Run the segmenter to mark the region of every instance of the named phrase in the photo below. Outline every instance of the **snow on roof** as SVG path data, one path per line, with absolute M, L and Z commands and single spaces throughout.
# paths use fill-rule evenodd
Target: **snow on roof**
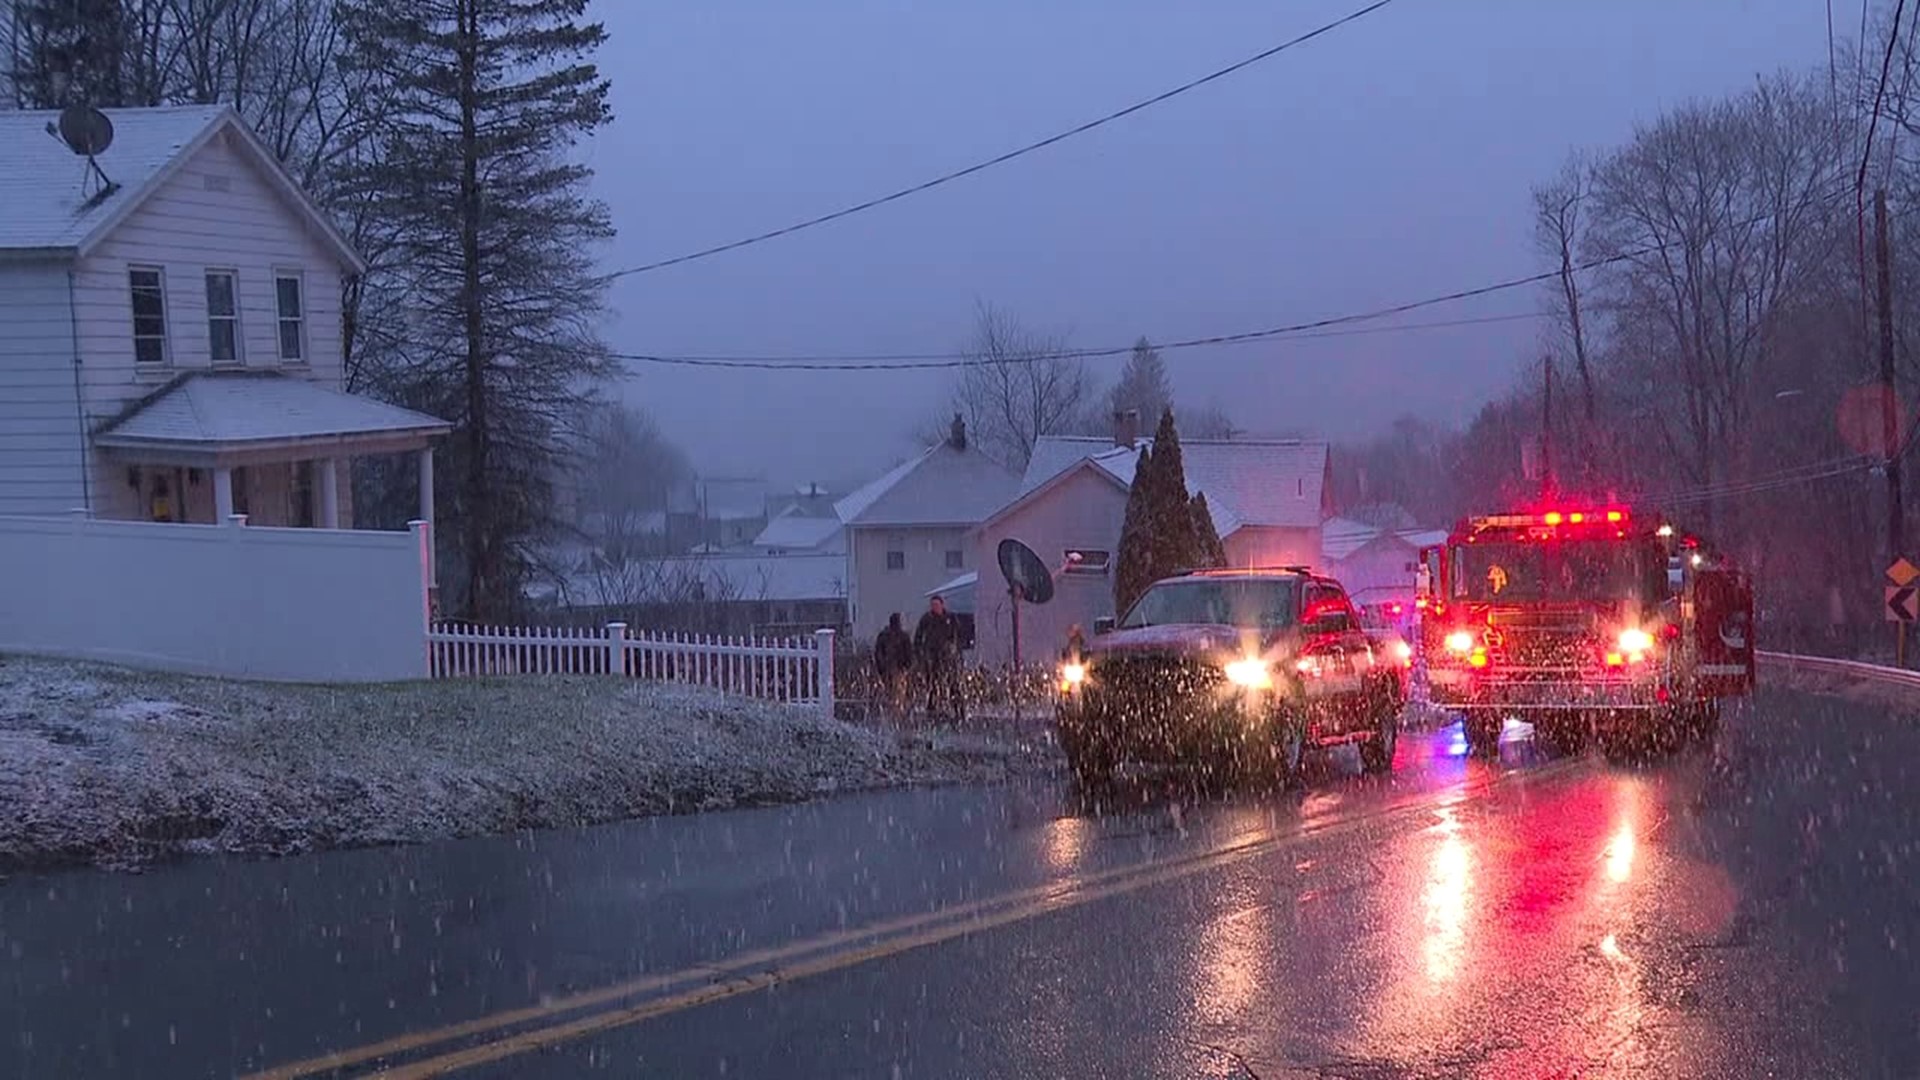
M 1396 535 L 1405 540 L 1411 545 L 1417 548 L 1421 548 L 1443 544 L 1447 538 L 1448 534 L 1447 530 L 1426 530 L 1414 529 L 1400 531 Z
M 1366 523 L 1347 518 L 1338 517 L 1327 520 L 1323 525 L 1321 550 L 1323 557 L 1332 562 L 1345 559 L 1380 535 L 1382 530 Z
M 980 573 L 976 570 L 967 572 L 923 594 L 927 599 L 976 587 Z
M 356 271 L 365 268 L 359 257 L 227 105 L 103 109 L 114 129 L 111 145 L 94 159 L 107 178 L 119 187 L 103 198 L 95 197 L 101 186 L 84 159 L 46 129 L 58 121 L 58 111 L 0 111 L 0 144 L 8 148 L 0 158 L 0 250 L 85 250 L 162 184 L 191 150 L 203 145 L 219 130 L 234 130 L 246 154 Z
M 974 525 L 986 518 L 1015 495 L 1020 479 L 973 447 L 962 451 L 943 441 L 836 502 L 835 511 L 846 525 L 858 527 L 891 526 Z
M 93 442 L 104 447 L 136 448 L 166 445 L 210 449 L 226 446 L 345 435 L 398 434 L 440 435 L 451 429 L 449 423 L 431 416 L 276 373 L 199 371 L 184 374 L 135 404 L 97 432 Z
M 1205 491 L 1218 521 L 1223 512 L 1244 526 L 1312 527 L 1319 525 L 1328 450 L 1327 443 L 1299 440 L 1181 440 L 1182 458 L 1189 491 Z M 1139 454 L 1102 437 L 1048 436 L 1038 439 L 1019 490 L 1023 496 L 1084 459 L 1092 458 L 1097 465 L 1129 487 Z M 1142 439 L 1141 445 L 1151 446 L 1151 439 Z
M 771 520 L 752 543 L 757 548 L 802 549 L 818 549 L 827 545 L 842 534 L 844 527 L 836 517 L 813 517 L 789 511 Z

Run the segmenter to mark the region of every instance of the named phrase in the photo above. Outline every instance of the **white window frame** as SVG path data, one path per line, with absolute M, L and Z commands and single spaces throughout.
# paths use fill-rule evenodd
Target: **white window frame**
M 167 367 L 172 358 L 168 328 L 169 320 L 166 299 L 166 278 L 164 268 L 156 265 L 140 264 L 129 264 L 127 270 L 128 293 L 134 360 L 137 367 L 149 369 Z M 154 274 L 160 305 L 160 332 L 157 339 L 160 343 L 160 358 L 156 360 L 142 360 L 140 356 L 140 341 L 155 339 L 152 335 L 142 335 L 139 331 L 140 316 L 133 302 L 136 289 L 132 276 L 144 273 Z
M 240 320 L 239 277 L 237 268 L 212 267 L 205 269 L 203 277 L 207 285 L 208 360 L 211 366 L 239 366 L 245 363 L 244 337 Z M 232 313 L 226 315 L 216 315 L 213 310 L 211 288 L 212 282 L 215 277 L 225 277 L 228 282 Z M 215 325 L 222 322 L 229 324 L 232 331 L 233 355 L 223 360 L 215 355 Z
M 1074 548 L 1063 552 L 1064 573 L 1069 575 L 1104 576 L 1110 572 L 1112 555 L 1110 550 L 1083 548 Z M 1081 561 L 1072 561 L 1067 557 L 1076 553 L 1082 556 Z
M 303 271 L 290 269 L 275 269 L 274 274 L 273 299 L 275 314 L 275 353 L 282 365 L 303 365 L 309 363 L 310 348 L 307 330 L 309 315 Z M 281 285 L 289 280 L 295 284 L 299 312 L 289 318 L 282 305 Z M 298 355 L 289 358 L 286 347 L 286 331 L 289 323 L 293 324 Z

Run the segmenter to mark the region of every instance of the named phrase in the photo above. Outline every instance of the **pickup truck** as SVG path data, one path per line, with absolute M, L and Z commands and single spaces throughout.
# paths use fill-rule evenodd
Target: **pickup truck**
M 1307 752 L 1357 742 L 1365 771 L 1379 773 L 1392 767 L 1410 654 L 1405 642 L 1377 641 L 1364 630 L 1344 589 L 1335 580 L 1300 567 L 1195 571 L 1155 582 L 1113 626 L 1098 625 L 1092 641 L 1071 648 L 1061 667 L 1056 706 L 1057 736 L 1081 785 L 1104 785 L 1122 762 L 1203 765 L 1236 778 L 1297 784 Z

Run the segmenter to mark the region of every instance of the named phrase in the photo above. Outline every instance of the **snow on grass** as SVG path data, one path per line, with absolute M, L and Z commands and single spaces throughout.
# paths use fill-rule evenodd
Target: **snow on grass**
M 603 822 L 635 816 L 804 799 L 834 792 L 918 782 L 993 779 L 1036 765 L 1044 748 L 998 739 L 896 736 L 830 719 L 805 709 L 727 698 L 704 691 L 603 678 L 534 678 L 371 686 L 289 686 L 191 678 L 48 660 L 0 657 L 0 867 L 85 862 L 124 867 L 182 851 L 272 854 Z

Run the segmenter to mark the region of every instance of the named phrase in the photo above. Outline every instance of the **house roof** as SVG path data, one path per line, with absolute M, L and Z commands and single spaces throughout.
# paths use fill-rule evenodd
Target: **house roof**
M 752 544 L 758 548 L 817 549 L 829 544 L 841 533 L 844 527 L 836 517 L 812 517 L 790 511 L 773 518 L 755 539 Z
M 987 518 L 1015 495 L 1020 479 L 976 449 L 959 449 L 944 441 L 891 470 L 837 502 L 834 507 L 841 521 L 850 527 L 972 526 Z
M 446 421 L 385 403 L 337 391 L 309 381 L 266 372 L 201 371 L 183 374 L 134 404 L 96 431 L 93 442 L 102 447 L 129 449 L 167 447 L 209 450 L 313 439 L 376 435 L 439 435 L 452 429 Z
M 1324 557 L 1332 562 L 1347 558 L 1379 536 L 1382 530 L 1375 526 L 1348 518 L 1337 517 L 1327 520 L 1323 525 L 1321 550 Z
M 1301 440 L 1181 440 L 1182 460 L 1190 492 L 1205 492 L 1217 524 L 1225 518 L 1237 523 L 1233 526 L 1308 527 L 1319 526 L 1329 448 L 1327 443 Z M 1115 446 L 1109 438 L 1049 436 L 1038 439 L 1019 493 L 1028 494 L 1085 459 L 1129 487 L 1138 458 L 1137 450 Z M 1223 538 L 1233 529 L 1220 528 Z M 1140 442 L 1151 447 L 1150 438 Z
M 61 115 L 56 111 L 0 111 L 0 144 L 9 148 L 0 158 L 0 250 L 86 253 L 158 189 L 200 148 L 223 132 L 233 133 L 235 146 L 258 167 L 263 175 L 354 272 L 364 271 L 365 264 L 341 234 L 228 105 L 103 109 L 114 129 L 112 144 L 94 160 L 116 188 L 103 198 L 93 196 L 100 186 L 85 162 L 47 129 Z

